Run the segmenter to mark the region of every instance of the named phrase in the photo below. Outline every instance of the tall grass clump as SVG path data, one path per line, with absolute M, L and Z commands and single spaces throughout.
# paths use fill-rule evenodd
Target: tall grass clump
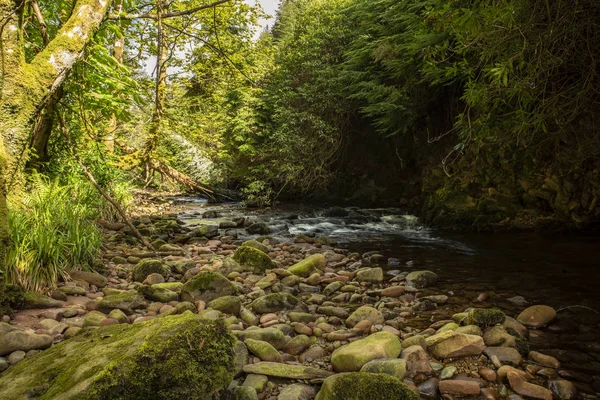
M 102 236 L 95 223 L 102 209 L 98 207 L 99 201 L 98 196 L 92 193 L 89 186 L 82 184 L 59 185 L 58 180 L 50 181 L 34 175 L 27 191 L 20 196 L 9 199 L 9 225 L 11 240 L 6 256 L 6 264 L 5 278 L 8 283 L 19 285 L 28 290 L 39 291 L 54 287 L 60 278 L 66 277 L 68 269 L 89 269 L 100 248 Z

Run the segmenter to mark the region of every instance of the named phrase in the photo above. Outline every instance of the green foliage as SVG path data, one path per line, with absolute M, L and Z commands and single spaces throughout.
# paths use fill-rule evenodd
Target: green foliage
M 39 291 L 55 286 L 59 279 L 66 276 L 66 269 L 89 269 L 99 249 L 101 242 L 101 235 L 93 222 L 98 216 L 98 208 L 89 200 L 95 197 L 89 193 L 95 189 L 85 184 L 60 186 L 57 180 L 50 182 L 35 175 L 31 182 L 29 191 L 18 198 L 14 197 L 9 199 L 9 225 L 11 240 L 6 256 L 6 269 L 3 274 L 8 283 L 19 285 L 28 290 Z

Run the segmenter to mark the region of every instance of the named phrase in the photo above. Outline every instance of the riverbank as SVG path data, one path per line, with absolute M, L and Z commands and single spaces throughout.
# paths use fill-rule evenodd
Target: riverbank
M 115 225 L 104 227 L 105 249 L 101 274 L 72 274 L 73 281 L 62 283 L 50 298 L 40 298 L 27 309 L 3 318 L 3 331 L 23 329 L 20 342 L 2 350 L 1 367 L 6 370 L 0 378 L 0 399 L 6 397 L 18 371 L 39 369 L 42 356 L 75 338 L 83 343 L 88 335 L 116 334 L 109 329 L 127 329 L 191 312 L 204 320 L 220 320 L 235 337 L 235 372 L 221 390 L 239 399 L 306 399 L 389 398 L 381 388 L 388 388 L 397 398 L 412 398 L 410 390 L 424 398 L 466 396 L 470 398 L 517 398 L 516 394 L 538 398 L 597 398 L 600 390 L 600 350 L 597 346 L 600 319 L 595 312 L 579 307 L 568 308 L 536 307 L 524 296 L 510 296 L 470 279 L 464 292 L 458 293 L 461 276 L 401 260 L 382 254 L 384 249 L 357 252 L 347 247 L 355 246 L 314 230 L 295 212 L 286 215 L 304 223 L 295 224 L 295 236 L 279 237 L 276 222 L 236 208 L 236 215 L 168 198 L 140 200 L 133 222 L 141 233 L 152 238 L 159 251 L 154 254 L 138 246 L 126 227 Z M 52 391 L 54 383 L 50 379 L 40 398 Z M 352 394 L 341 398 L 342 388 L 352 388 Z M 73 381 L 72 386 L 86 389 L 86 383 Z M 96 371 L 94 377 L 105 372 L 106 364 Z

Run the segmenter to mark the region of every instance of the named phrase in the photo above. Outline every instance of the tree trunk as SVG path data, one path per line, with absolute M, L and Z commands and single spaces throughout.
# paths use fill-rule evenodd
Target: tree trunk
M 4 270 L 5 254 L 10 237 L 8 227 L 6 197 L 13 183 L 17 181 L 25 159 L 24 154 L 29 142 L 29 135 L 32 131 L 35 117 L 44 106 L 80 57 L 86 45 L 100 25 L 108 11 L 112 0 L 77 0 L 72 15 L 59 31 L 56 36 L 30 63 L 26 63 L 23 50 L 24 43 L 22 34 L 24 0 L 0 0 L 0 63 L 0 131 L 2 135 L 0 142 L 0 270 Z

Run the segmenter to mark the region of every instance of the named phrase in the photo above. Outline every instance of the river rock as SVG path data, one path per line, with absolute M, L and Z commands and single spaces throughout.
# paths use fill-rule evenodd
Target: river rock
M 144 281 L 143 280 L 143 284 L 147 285 L 151 285 L 163 283 L 165 282 L 163 275 L 157 273 L 153 273 L 149 275 L 148 275 Z
M 383 269 L 378 267 L 376 268 L 366 268 L 358 270 L 356 274 L 355 280 L 359 282 L 379 283 L 383 281 L 384 277 Z
M 207 305 L 206 307 L 214 309 L 227 314 L 231 314 L 237 316 L 240 314 L 241 306 L 241 302 L 238 296 L 223 296 L 211 301 Z
M 253 329 L 249 328 L 243 331 L 233 331 L 233 334 L 240 340 L 244 341 L 248 339 L 252 339 L 264 341 L 269 343 L 278 350 L 284 347 L 288 340 L 282 331 L 278 329 L 274 328 L 255 328 Z
M 104 276 L 94 272 L 84 271 L 78 271 L 72 270 L 68 272 L 69 276 L 74 280 L 79 280 L 84 281 L 91 285 L 94 285 L 99 288 L 104 288 L 108 283 L 108 279 Z
M 439 390 L 442 394 L 446 395 L 467 396 L 474 396 L 479 395 L 480 391 L 480 387 L 478 383 L 474 381 L 464 380 L 444 380 L 439 382 Z
M 551 307 L 543 305 L 536 305 L 530 307 L 526 309 L 517 317 L 517 321 L 521 323 L 526 326 L 534 328 L 540 328 L 545 326 L 556 318 L 556 311 Z
M 524 396 L 531 398 L 537 399 L 548 400 L 552 400 L 552 394 L 549 390 L 537 385 L 527 382 L 522 376 L 517 373 L 513 371 L 508 371 L 507 376 L 511 389 L 518 394 Z
M 555 396 L 555 398 L 562 400 L 576 400 L 578 392 L 577 388 L 572 382 L 562 379 L 557 380 L 549 381 L 548 385 L 550 390 Z
M 346 325 L 351 328 L 361 321 L 365 320 L 369 320 L 373 325 L 382 324 L 386 321 L 380 311 L 370 306 L 362 306 L 355 310 L 346 320 Z
M 518 351 L 514 348 L 510 347 L 485 347 L 484 353 L 488 358 L 492 359 L 493 357 L 497 357 L 499 361 L 503 364 L 511 364 L 515 366 L 520 365 L 522 361 L 522 357 Z
M 107 319 L 108 319 L 106 315 L 104 313 L 97 311 L 91 311 L 85 315 L 83 322 L 82 327 L 87 327 L 92 326 L 96 327 L 101 326 L 103 322 Z
M 388 359 L 381 359 L 373 360 L 368 362 L 361 368 L 360 372 L 373 373 L 381 373 L 393 376 L 397 378 L 402 381 L 406 375 L 407 367 L 407 363 L 405 359 L 393 358 Z
M 429 378 L 420 384 L 417 389 L 422 399 L 431 400 L 437 400 L 439 397 L 438 389 L 439 391 L 439 380 L 436 378 Z
M 63 286 L 59 288 L 59 290 L 67 295 L 72 296 L 83 296 L 87 293 L 83 287 L 72 285 L 66 285 L 68 286 Z
M 405 288 L 402 286 L 391 286 L 386 288 L 381 291 L 381 296 L 384 297 L 389 297 L 396 298 L 402 296 L 405 292 Z
M 144 286 L 146 285 L 138 287 L 137 291 L 143 295 L 146 299 L 163 303 L 168 303 L 172 301 L 176 301 L 179 299 L 179 295 L 175 292 L 164 288 L 154 286 Z
M 261 273 L 273 267 L 273 263 L 268 255 L 255 247 L 245 246 L 241 246 L 236 251 L 233 257 L 233 259 L 242 266 L 245 271 L 256 273 Z
M 26 331 L 20 329 L 6 323 L 0 321 L 0 356 L 4 356 L 18 350 L 25 351 L 43 349 L 49 348 L 52 344 L 52 337 L 45 335 L 39 335 Z
M 514 347 L 516 346 L 517 338 L 509 334 L 503 326 L 494 326 L 486 330 L 483 336 L 484 341 L 487 346 L 497 346 Z
M 273 313 L 285 310 L 294 310 L 304 312 L 308 311 L 307 307 L 296 297 L 289 293 L 283 292 L 273 293 L 260 297 L 252 302 L 249 308 L 255 312 L 261 314 Z
M 174 292 L 179 294 L 182 290 L 184 285 L 182 282 L 166 282 L 162 283 L 152 284 L 152 288 L 162 289 L 166 289 Z
M 318 273 L 319 271 L 324 269 L 326 265 L 326 260 L 323 254 L 314 254 L 293 265 L 287 269 L 292 274 L 303 277 L 308 277 L 314 273 Z
M 170 268 L 163 264 L 162 261 L 154 259 L 142 259 L 134 268 L 132 277 L 135 282 L 143 282 L 149 275 L 153 273 L 157 273 L 161 275 L 165 278 L 169 277 L 170 272 Z
M 279 394 L 276 400 L 310 400 L 314 398 L 316 394 L 316 389 L 312 386 L 304 384 L 293 384 L 285 386 L 281 389 Z
M 306 335 L 302 334 L 296 336 L 285 345 L 284 351 L 289 354 L 294 355 L 298 355 L 305 351 L 311 344 L 311 339 Z
M 92 392 L 95 398 L 134 398 L 139 399 L 162 398 L 208 398 L 227 387 L 233 376 L 233 357 L 231 348 L 234 340 L 223 325 L 198 319 L 191 313 L 179 316 L 164 317 L 131 325 L 114 325 L 81 334 L 26 359 L 4 372 L 0 386 L 0 399 L 25 399 L 33 393 L 40 399 L 65 400 L 88 396 Z
M 536 351 L 529 351 L 528 358 L 538 364 L 547 367 L 558 369 L 561 365 L 559 361 L 554 357 L 543 354 Z
M 208 239 L 218 236 L 218 226 L 215 225 L 203 224 L 197 227 L 190 233 L 190 237 L 204 237 Z
M 315 400 L 363 400 L 367 399 L 372 400 L 418 400 L 418 395 L 409 389 L 407 385 L 402 382 L 398 379 L 386 374 L 376 374 L 358 372 L 354 373 L 342 373 L 331 376 L 325 380 Z
M 40 294 L 32 292 L 26 292 L 23 297 L 22 309 L 39 309 L 56 308 L 60 308 L 64 304 L 60 301 L 55 300 L 47 296 Z
M 253 387 L 245 386 L 238 386 L 233 389 L 233 399 L 231 400 L 258 400 L 257 392 Z
M 438 280 L 438 276 L 434 272 L 426 270 L 419 271 L 414 271 L 410 273 L 406 276 L 406 281 L 409 286 L 416 288 L 424 288 L 432 286 L 436 284 Z
M 403 349 L 400 356 L 401 358 L 406 360 L 407 377 L 411 378 L 418 374 L 430 375 L 434 372 L 429 362 L 429 358 L 427 352 L 419 345 L 414 345 Z
M 348 372 L 359 371 L 368 362 L 377 359 L 398 357 L 401 351 L 401 343 L 397 336 L 388 332 L 378 332 L 367 337 L 356 341 L 341 347 L 334 351 L 331 358 L 331 363 L 335 371 L 340 372 Z
M 251 339 L 247 339 L 244 341 L 249 351 L 256 355 L 257 357 L 263 361 L 274 362 L 283 362 L 283 358 L 281 354 L 270 343 L 263 341 Z
M 326 378 L 334 374 L 324 370 L 304 366 L 270 362 L 259 362 L 259 363 L 244 365 L 243 372 L 271 376 L 290 379 L 319 379 Z
M 483 339 L 479 336 L 457 333 L 453 331 L 447 331 L 429 337 L 425 339 L 427 343 L 430 354 L 439 359 L 472 356 L 480 355 L 485 347 Z
M 270 251 L 269 250 L 268 246 L 264 245 L 265 244 L 259 242 L 255 240 L 249 240 L 242 243 L 242 246 L 246 246 L 253 247 L 263 252 L 263 253 L 267 253 Z
M 114 309 L 118 309 L 129 315 L 133 314 L 134 310 L 147 304 L 143 296 L 133 291 L 118 294 L 112 295 L 104 297 L 98 304 L 98 310 L 103 312 L 108 313 Z
M 205 302 L 209 302 L 220 297 L 237 295 L 237 287 L 225 277 L 219 273 L 207 271 L 200 271 L 198 274 L 185 283 L 181 291 L 182 300 L 191 302 L 193 303 L 200 300 Z
M 476 325 L 482 328 L 484 328 L 499 324 L 502 324 L 505 320 L 505 314 L 501 311 L 497 309 L 493 308 L 490 309 L 486 308 L 472 308 L 468 313 L 466 319 L 464 321 L 466 325 Z

